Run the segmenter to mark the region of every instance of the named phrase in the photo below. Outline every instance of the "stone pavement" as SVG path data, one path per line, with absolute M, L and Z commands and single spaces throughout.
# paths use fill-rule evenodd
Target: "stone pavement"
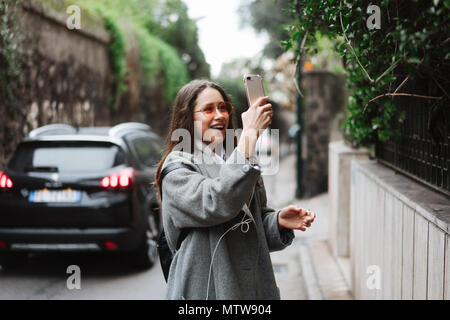
M 289 204 L 295 204 L 305 208 L 310 209 L 316 213 L 316 218 L 311 227 L 304 232 L 296 230 L 293 244 L 284 250 L 271 253 L 277 284 L 280 289 L 281 299 L 286 300 L 320 300 L 324 299 L 337 300 L 344 300 L 353 299 L 348 284 L 328 246 L 328 192 L 308 199 L 295 199 L 296 179 L 296 154 L 289 154 L 280 161 L 280 167 L 278 173 L 272 176 L 263 176 L 267 194 L 269 206 L 276 208 L 281 208 Z

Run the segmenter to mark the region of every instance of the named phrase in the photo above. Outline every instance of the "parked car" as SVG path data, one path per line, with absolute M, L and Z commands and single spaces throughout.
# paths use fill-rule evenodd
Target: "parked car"
M 4 170 L 0 172 L 0 265 L 6 267 L 14 265 L 28 253 L 36 251 L 99 251 L 120 252 L 126 254 L 132 264 L 140 268 L 150 268 L 157 259 L 156 240 L 162 225 L 155 188 L 151 184 L 155 177 L 156 165 L 162 155 L 163 142 L 146 124 L 130 122 L 110 127 L 91 127 L 77 128 L 62 124 L 47 125 L 32 131 L 18 146 Z

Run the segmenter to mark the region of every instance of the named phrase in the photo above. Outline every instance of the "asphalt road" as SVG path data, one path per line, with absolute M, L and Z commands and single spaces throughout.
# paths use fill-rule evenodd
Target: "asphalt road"
M 68 300 L 86 299 L 90 300 L 117 299 L 122 300 L 133 299 L 140 300 L 153 299 L 157 300 L 165 298 L 166 286 L 159 263 L 155 264 L 151 269 L 144 271 L 137 271 L 126 264 L 126 260 L 119 256 L 110 256 L 102 254 L 85 254 L 43 254 L 30 257 L 25 263 L 11 270 L 5 269 L 0 269 L 0 300 L 30 300 L 57 300 L 61 299 Z M 68 273 L 67 268 L 73 264 L 79 267 L 79 279 L 75 279 L 76 272 L 72 271 Z

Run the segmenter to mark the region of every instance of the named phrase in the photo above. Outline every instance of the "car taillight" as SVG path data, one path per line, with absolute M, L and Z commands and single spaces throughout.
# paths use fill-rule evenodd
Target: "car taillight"
M 105 244 L 105 248 L 110 251 L 114 251 L 118 249 L 118 245 L 114 242 L 110 241 L 106 241 Z
M 131 184 L 135 173 L 134 169 L 130 168 L 128 168 L 116 173 L 112 174 L 103 178 L 101 181 L 101 186 L 105 188 L 120 188 L 129 187 Z
M 0 171 L 0 189 L 11 189 L 13 187 L 13 183 L 12 181 L 4 172 Z

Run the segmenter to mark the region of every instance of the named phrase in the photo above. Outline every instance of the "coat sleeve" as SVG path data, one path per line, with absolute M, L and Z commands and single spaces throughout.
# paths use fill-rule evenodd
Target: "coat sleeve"
M 236 148 L 225 164 L 221 165 L 219 176 L 215 178 L 210 178 L 198 172 L 183 168 L 175 170 L 167 174 L 162 183 L 162 207 L 163 213 L 168 214 L 175 227 L 180 228 L 211 227 L 229 221 L 239 214 L 242 207 L 249 199 L 256 182 L 260 175 L 260 171 L 251 166 L 242 154 Z M 169 155 L 167 162 L 183 161 L 195 166 L 191 159 L 182 156 L 176 151 Z
M 285 248 L 290 245 L 295 237 L 293 230 L 287 229 L 282 229 L 281 232 L 278 228 L 278 215 L 280 211 L 267 206 L 267 200 L 266 193 L 262 179 L 260 179 L 262 186 L 260 191 L 259 189 L 260 194 L 261 208 L 263 224 L 266 237 L 269 249 L 272 252 L 281 250 Z

